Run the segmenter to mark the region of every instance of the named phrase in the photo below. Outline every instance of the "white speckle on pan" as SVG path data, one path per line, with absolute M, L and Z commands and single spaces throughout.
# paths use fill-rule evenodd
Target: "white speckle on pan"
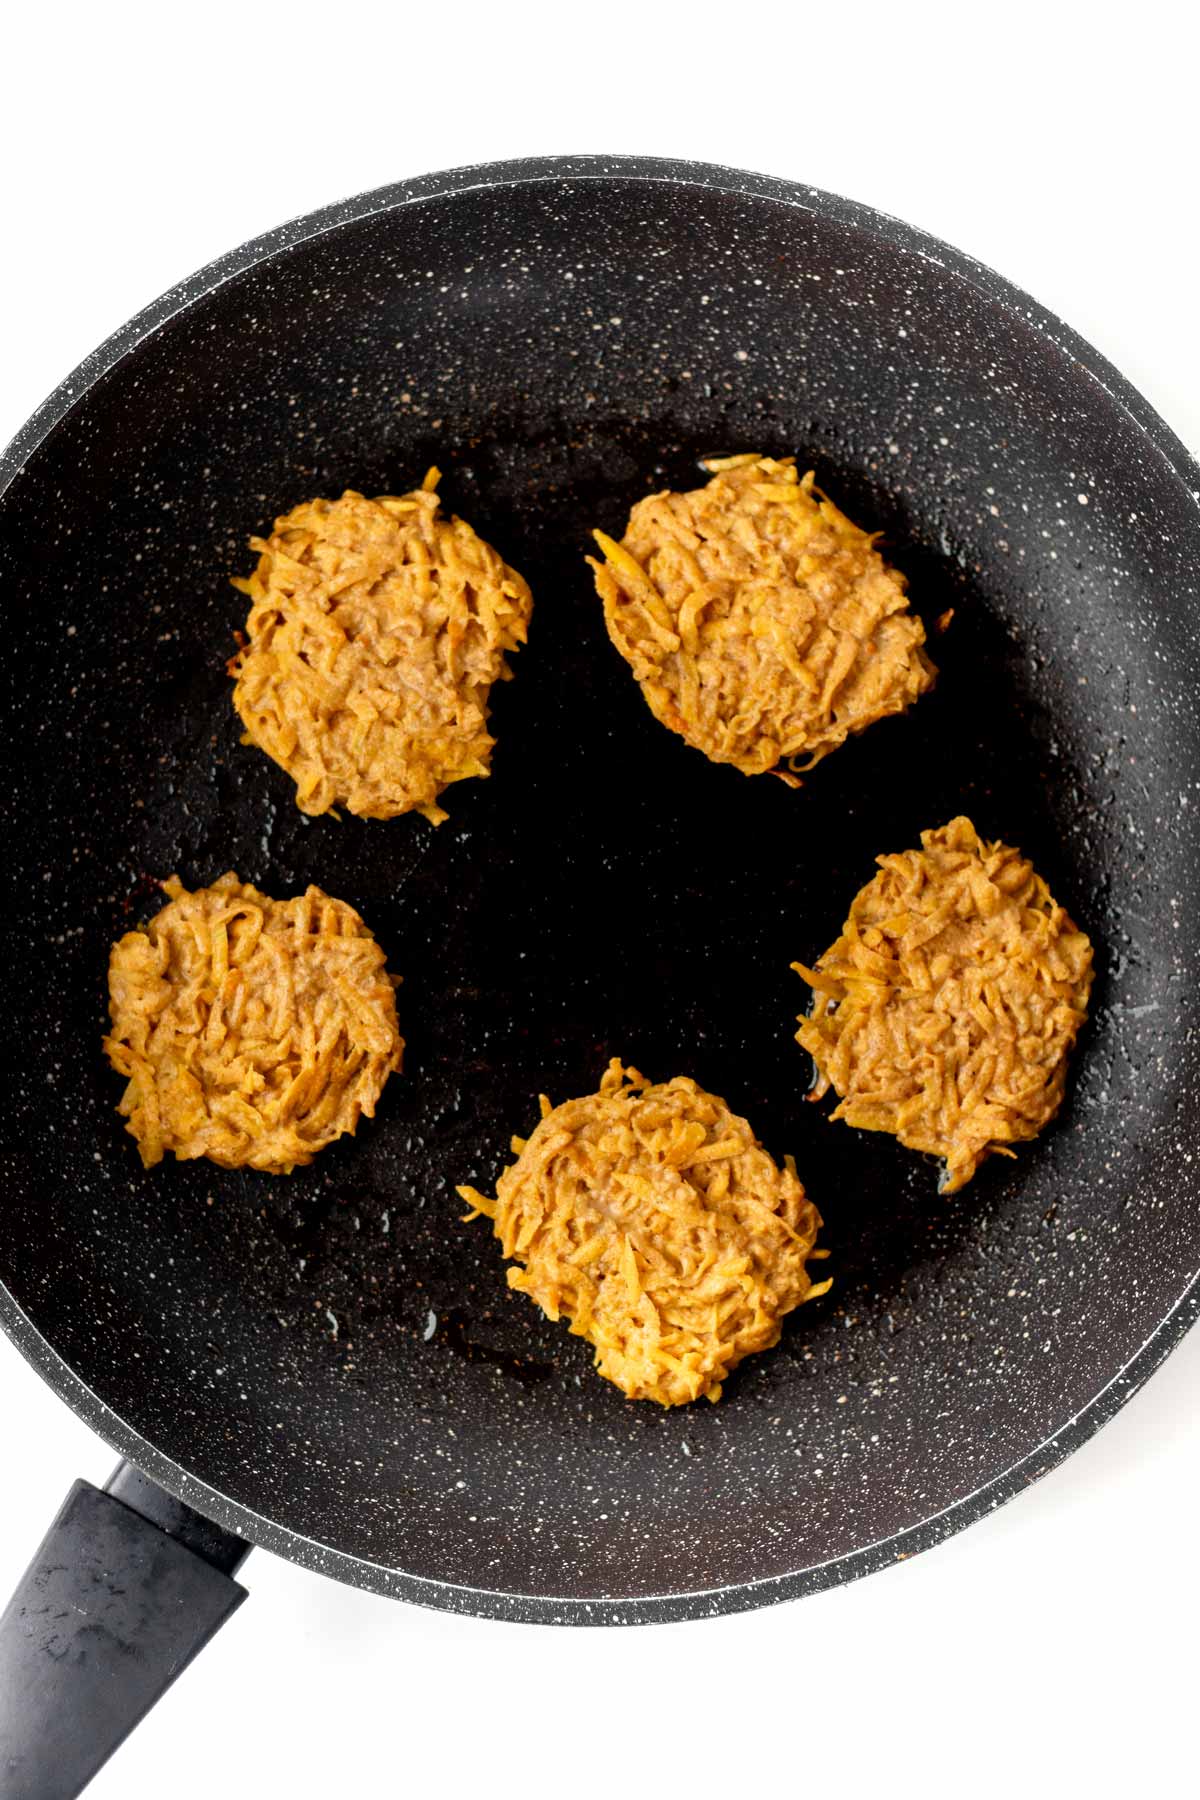
M 422 1335 L 425 1342 L 429 1342 L 433 1337 L 436 1331 L 438 1322 L 437 1314 L 432 1309 L 428 1312 Z
M 339 1327 L 337 1317 L 331 1309 L 325 1308 L 325 1315 L 330 1325 L 332 1338 L 336 1341 L 339 1334 Z

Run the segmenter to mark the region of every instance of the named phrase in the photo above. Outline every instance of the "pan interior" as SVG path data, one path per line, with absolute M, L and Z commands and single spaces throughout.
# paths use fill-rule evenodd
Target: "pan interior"
M 1196 1128 L 1197 771 L 1196 506 L 1123 408 L 1034 325 L 890 232 L 752 194 L 621 178 L 470 190 L 352 221 L 255 264 L 195 301 L 85 393 L 0 501 L 10 772 L 3 797 L 11 948 L 2 975 L 12 1066 L 0 1274 L 40 1330 L 95 1393 L 184 1470 L 253 1512 L 332 1550 L 409 1574 L 486 1591 L 623 1598 L 722 1586 L 810 1569 L 916 1524 L 998 1476 L 1084 1407 L 1148 1337 L 1200 1265 L 1200 1218 L 1185 1175 Z M 665 1412 L 628 1403 L 591 1373 L 587 1348 L 510 1292 L 486 1223 L 463 1226 L 454 1183 L 491 1184 L 537 1100 L 588 1091 L 613 1053 L 659 1078 L 688 1072 L 748 1116 L 773 1154 L 790 1151 L 826 1219 L 834 1292 L 791 1318 L 779 1348 L 742 1369 L 719 1404 Z M 927 622 L 952 608 L 935 694 L 836 753 L 798 791 L 713 766 L 655 724 L 606 636 L 583 556 L 594 524 L 619 534 L 630 503 L 655 487 L 696 484 L 700 454 L 747 449 L 794 453 L 856 520 L 881 531 Z M 224 665 L 245 610 L 227 577 L 250 566 L 245 540 L 302 497 L 411 488 L 436 460 L 445 498 L 529 578 L 536 600 L 530 641 L 494 702 L 494 777 L 453 788 L 446 825 L 302 818 L 283 774 L 240 742 Z M 941 1201 L 934 1166 L 806 1105 L 809 1066 L 791 1038 L 805 991 L 787 967 L 830 942 L 875 857 L 960 812 L 1027 851 L 1098 945 L 1099 980 L 1067 1111 L 1045 1139 Z M 175 1164 L 144 1174 L 114 1111 L 121 1087 L 100 1058 L 109 942 L 155 909 L 157 878 L 208 882 L 228 868 L 281 896 L 314 881 L 360 908 L 398 972 L 407 1057 L 373 1124 L 286 1180 Z

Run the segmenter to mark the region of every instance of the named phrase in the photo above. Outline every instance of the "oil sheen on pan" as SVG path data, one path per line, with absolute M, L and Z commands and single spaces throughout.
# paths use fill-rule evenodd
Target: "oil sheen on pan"
M 1200 1110 L 1198 835 L 1200 476 L 1160 420 L 1092 351 L 997 277 L 903 226 L 809 190 L 710 168 L 581 160 L 461 172 L 369 196 L 241 250 L 153 309 L 54 399 L 4 463 L 0 563 L 11 610 L 3 810 L 13 955 L 0 976 L 18 1062 L 5 1147 L 0 1307 L 23 1348 L 79 1410 L 142 1467 L 253 1540 L 345 1578 L 428 1603 L 523 1619 L 689 1617 L 806 1591 L 893 1561 L 979 1515 L 1061 1457 L 1137 1386 L 1191 1318 L 1200 1226 L 1188 1171 Z M 635 1406 L 592 1372 L 590 1349 L 510 1289 L 490 1231 L 462 1225 L 456 1181 L 489 1194 L 536 1099 L 593 1093 L 609 1054 L 662 1080 L 684 1072 L 748 1122 L 777 1167 L 791 1153 L 812 1203 L 838 1226 L 831 1292 L 785 1317 L 778 1345 L 732 1372 L 719 1405 Z M 436 462 L 442 502 L 528 582 L 537 610 L 514 680 L 491 689 L 492 775 L 450 788 L 445 822 L 303 815 L 286 772 L 243 743 L 224 664 L 247 612 L 228 575 L 246 570 L 245 539 L 314 495 L 405 495 Z M 904 577 L 915 617 L 954 620 L 931 644 L 939 680 L 907 710 L 849 738 L 795 789 L 709 761 L 655 719 L 612 645 L 582 552 L 651 492 L 695 490 L 701 457 L 746 452 L 796 460 Z M 962 815 L 988 840 L 1017 845 L 1097 950 L 1094 984 L 1061 1115 L 1015 1162 L 993 1156 L 956 1201 L 937 1199 L 930 1163 L 887 1137 L 845 1129 L 806 1101 L 792 962 L 821 955 L 880 854 Z M 143 1174 L 113 1115 L 114 1079 L 99 1057 L 108 948 L 161 903 L 150 880 L 175 871 L 192 891 L 233 870 L 265 894 L 336 894 L 364 919 L 398 971 L 405 1061 L 368 1121 L 285 1179 L 193 1161 Z

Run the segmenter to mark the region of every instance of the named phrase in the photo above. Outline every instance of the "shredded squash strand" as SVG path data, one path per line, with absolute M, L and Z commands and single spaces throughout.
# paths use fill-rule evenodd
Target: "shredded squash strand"
M 922 833 L 922 849 L 878 857 L 879 873 L 855 897 L 841 935 L 814 967 L 791 965 L 816 994 L 812 1015 L 801 1018 L 797 1041 L 812 1055 L 818 1074 L 814 1099 L 833 1088 L 841 1100 L 831 1116 L 863 1129 L 891 1132 L 906 1146 L 945 1159 L 941 1190 L 952 1194 L 971 1179 L 986 1156 L 1036 1136 L 1058 1111 L 1064 1095 L 1068 1057 L 1086 1016 L 1092 973 L 1092 944 L 1051 896 L 1045 882 L 1016 848 L 982 840 L 969 820 L 961 816 L 943 828 Z
M 597 1093 L 547 1109 L 513 1164 L 502 1173 L 494 1200 L 467 1186 L 457 1190 L 472 1212 L 491 1219 L 504 1255 L 520 1265 L 508 1270 L 508 1283 L 594 1345 L 597 1370 L 628 1396 L 672 1406 L 704 1397 L 717 1401 L 725 1375 L 742 1359 L 777 1342 L 785 1314 L 829 1287 L 828 1281 L 813 1285 L 806 1268 L 821 1222 L 789 1159 L 781 1170 L 758 1143 L 748 1123 L 686 1077 L 655 1086 L 613 1058 Z
M 311 885 L 303 897 L 275 901 L 229 872 L 211 886 L 188 893 L 175 876 L 163 884 L 170 901 L 145 928 L 125 934 L 112 948 L 109 970 L 111 1032 L 103 1042 L 109 1061 L 128 1083 L 119 1108 L 148 1168 L 170 1151 L 180 1160 L 205 1157 L 222 1166 L 285 1172 L 311 1161 L 319 1150 L 372 1114 L 388 1075 L 400 1067 L 403 1045 L 397 1023 L 394 992 L 398 978 L 388 975 L 380 947 L 354 909 Z
M 260 559 L 249 580 L 234 582 L 251 600 L 244 647 L 228 665 L 236 679 L 233 700 L 245 727 L 244 741 L 259 746 L 293 778 L 300 810 L 317 815 L 340 805 L 365 818 L 389 818 L 414 809 L 436 824 L 447 817 L 437 798 L 453 781 L 490 774 L 489 692 L 495 680 L 510 677 L 505 655 L 525 642 L 533 602 L 526 582 L 460 519 L 441 517 L 433 469 L 420 490 L 404 496 L 369 499 L 349 490 L 337 501 L 312 500 L 277 520 L 270 538 L 250 540 Z
M 655 493 L 633 507 L 622 541 L 594 532 L 603 560 L 590 559 L 610 638 L 630 666 L 655 717 L 715 761 L 730 764 L 747 774 L 772 772 L 795 786 L 795 771 L 810 769 L 851 734 L 908 707 L 935 680 L 920 620 L 908 611 L 903 577 L 885 565 L 869 536 L 815 489 L 811 472 L 800 478 L 793 460 L 740 456 L 709 461 L 714 477 L 698 491 Z

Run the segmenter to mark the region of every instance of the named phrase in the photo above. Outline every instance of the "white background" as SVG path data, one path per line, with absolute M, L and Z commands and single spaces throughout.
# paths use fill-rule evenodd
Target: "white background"
M 106 333 L 195 266 L 290 215 L 406 175 L 492 157 L 563 151 L 643 151 L 727 162 L 816 183 L 908 218 L 994 265 L 1082 331 L 1140 387 L 1195 452 L 1200 451 L 1196 31 L 1187 5 L 781 6 L 673 7 L 609 0 L 595 8 L 255 5 L 38 7 L 9 13 L 0 54 L 0 159 L 5 189 L 0 288 L 0 440 Z M 709 1795 L 754 1785 L 862 1796 L 1194 1792 L 1200 1333 L 1195 1334 L 1113 1424 L 1031 1493 L 938 1550 L 838 1593 L 722 1621 L 624 1632 L 539 1630 L 460 1620 L 356 1594 L 256 1552 L 244 1572 L 252 1599 L 93 1786 L 94 1796 L 371 1796 L 529 1792 Z M 16 1578 L 72 1477 L 103 1480 L 114 1458 L 0 1341 L 0 1598 Z

